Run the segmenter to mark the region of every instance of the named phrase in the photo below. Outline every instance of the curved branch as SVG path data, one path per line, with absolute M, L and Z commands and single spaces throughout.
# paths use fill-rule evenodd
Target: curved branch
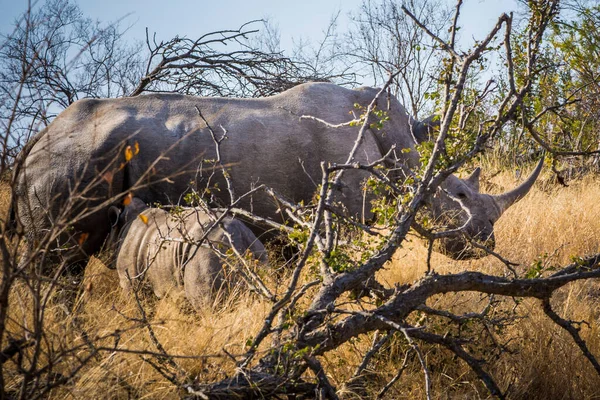
M 580 263 L 565 266 L 564 271 L 573 271 L 562 274 L 558 273 L 547 278 L 529 279 L 510 279 L 485 274 L 478 272 L 466 272 L 449 275 L 431 275 L 427 276 L 410 288 L 396 294 L 385 304 L 367 314 L 354 314 L 333 324 L 318 329 L 306 334 L 302 339 L 303 345 L 314 346 L 319 345 L 319 354 L 323 353 L 337 347 L 351 338 L 367 332 L 379 329 L 386 329 L 390 326 L 382 322 L 381 318 L 397 321 L 403 320 L 425 303 L 427 299 L 437 294 L 453 292 L 473 291 L 490 294 L 517 297 L 527 297 L 544 299 L 550 296 L 554 291 L 567 284 L 574 281 L 600 277 L 600 269 L 596 262 L 587 269 Z M 598 255 L 590 259 L 598 260 Z

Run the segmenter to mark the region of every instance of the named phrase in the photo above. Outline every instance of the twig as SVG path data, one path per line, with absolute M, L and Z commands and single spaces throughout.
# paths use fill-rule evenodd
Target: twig
M 142 356 L 139 357 L 145 362 L 152 366 L 155 371 L 156 371 L 162 376 L 174 385 L 175 386 L 180 388 L 181 384 L 177 379 L 175 374 L 169 374 L 164 371 L 163 367 L 154 363 L 150 358 Z
M 434 309 L 424 304 L 420 305 L 415 309 L 422 311 L 428 314 L 435 315 L 447 318 L 455 322 L 462 322 L 471 320 L 476 319 L 484 319 L 487 315 L 492 306 L 493 300 L 493 296 L 491 296 L 490 300 L 486 306 L 482 311 L 478 313 L 474 312 L 461 315 L 457 315 L 444 310 L 440 310 Z
M 505 396 L 493 379 L 481 366 L 482 362 L 464 350 L 458 341 L 448 336 L 441 336 L 419 330 L 415 330 L 410 333 L 411 335 L 418 339 L 422 340 L 428 343 L 432 343 L 441 344 L 460 358 L 464 360 L 484 383 L 492 395 L 496 396 L 501 399 L 505 399 Z
M 429 400 L 431 399 L 431 382 L 430 373 L 423 355 L 418 345 L 413 340 L 411 336 L 414 331 L 418 331 L 424 328 L 417 328 L 397 323 L 379 314 L 366 312 L 356 312 L 341 310 L 336 310 L 337 312 L 369 316 L 384 323 L 388 327 L 402 333 L 406 338 L 408 343 L 419 359 L 424 374 L 426 397 Z
M 377 395 L 377 399 L 382 399 L 386 392 L 399 380 L 407 366 L 410 360 L 415 353 L 410 349 L 406 351 L 404 359 L 402 364 L 395 376 L 381 389 Z
M 363 372 L 367 367 L 369 363 L 372 358 L 389 340 L 393 335 L 392 331 L 388 332 L 384 337 L 379 338 L 379 331 L 377 331 L 374 336 L 372 345 L 369 351 L 365 355 L 361 363 L 356 369 L 352 376 L 351 380 L 357 379 Z
M 215 145 L 216 154 L 216 158 L 215 163 L 219 165 L 220 168 L 227 185 L 227 189 L 230 197 L 230 204 L 233 204 L 236 200 L 236 198 L 232 183 L 228 173 L 225 168 L 222 161 L 221 150 L 220 150 L 222 141 L 227 138 L 227 132 L 222 126 L 223 132 L 222 136 L 218 138 L 212 127 L 210 125 L 201 112 L 199 107 L 195 106 L 196 111 L 202 120 L 205 124 L 210 133 L 212 139 Z
M 410 334 L 408 329 L 405 328 L 401 330 L 408 342 L 410 346 L 417 356 L 421 365 L 424 374 L 425 384 L 425 391 L 427 400 L 431 400 L 431 382 L 430 373 L 425 358 L 422 353 L 419 347 L 413 340 L 411 336 L 412 332 Z
M 164 348 L 156 336 L 152 327 L 147 318 L 147 316 L 138 294 L 138 290 L 132 290 L 135 298 L 138 309 L 142 318 L 141 321 L 143 322 L 147 329 L 151 340 L 161 355 L 162 356 L 157 357 L 158 361 L 162 364 L 166 364 L 172 367 L 177 371 L 181 373 L 182 371 L 175 361 L 169 355 Z M 129 271 L 125 270 L 126 277 L 131 283 L 131 279 L 129 276 Z
M 453 47 L 447 43 L 438 36 L 436 35 L 417 19 L 415 15 L 411 12 L 402 4 L 401 8 L 415 23 L 433 39 L 440 44 L 441 48 L 451 54 L 453 58 L 460 60 L 462 57 L 455 51 Z
M 315 286 L 321 283 L 321 279 L 317 279 L 307 283 L 302 286 L 298 291 L 291 299 L 287 307 L 282 310 L 278 315 L 279 322 L 275 330 L 275 336 L 273 340 L 273 345 L 278 346 L 281 339 L 280 334 L 284 329 L 284 325 L 287 321 L 287 317 L 290 315 L 296 304 L 306 293 L 310 288 Z
M 514 268 L 520 265 L 519 263 L 512 262 L 507 259 L 503 257 L 498 253 L 490 249 L 486 245 L 481 244 L 474 240 L 470 240 L 470 244 L 474 247 L 483 250 L 488 254 L 491 255 L 503 263 L 512 274 L 513 274 L 514 278 L 518 278 L 518 274 Z
M 561 327 L 569 333 L 584 355 L 590 362 L 599 376 L 600 374 L 600 365 L 595 357 L 589 350 L 585 342 L 579 334 L 580 328 L 573 327 L 573 321 L 566 320 L 560 317 L 552 308 L 549 297 L 542 299 L 542 304 L 545 314 Z
M 263 326 L 254 339 L 245 359 L 239 366 L 244 369 L 251 361 L 255 353 L 258 346 L 271 331 L 271 326 L 277 313 L 291 300 L 299 279 L 301 273 L 305 266 L 317 236 L 318 229 L 321 223 L 326 195 L 327 185 L 322 185 L 321 189 L 319 202 L 317 206 L 316 214 L 310 234 L 301 256 L 296 265 L 286 292 L 278 302 L 273 305 L 271 310 L 265 320 Z
M 240 253 L 234 245 L 233 239 L 231 235 L 227 230 L 223 229 L 223 234 L 227 237 L 230 244 L 230 248 L 234 253 L 239 261 L 245 267 L 245 271 L 243 271 L 236 265 L 232 266 L 241 273 L 242 277 L 246 280 L 247 284 L 254 288 L 255 291 L 263 296 L 267 299 L 273 302 L 276 302 L 276 297 L 268 288 L 260 277 L 250 268 L 244 255 Z

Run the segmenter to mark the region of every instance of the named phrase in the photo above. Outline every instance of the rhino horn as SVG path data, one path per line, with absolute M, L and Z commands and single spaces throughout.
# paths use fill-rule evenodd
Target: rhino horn
M 479 192 L 480 187 L 479 182 L 480 175 L 481 171 L 481 167 L 477 167 L 469 177 L 465 180 L 475 191 Z
M 500 215 L 506 211 L 509 207 L 522 198 L 527 194 L 532 187 L 539 175 L 543 166 L 544 161 L 544 157 L 542 157 L 538 164 L 527 180 L 520 185 L 514 189 L 508 192 L 498 195 L 492 196 L 495 201 L 498 208 L 500 212 Z

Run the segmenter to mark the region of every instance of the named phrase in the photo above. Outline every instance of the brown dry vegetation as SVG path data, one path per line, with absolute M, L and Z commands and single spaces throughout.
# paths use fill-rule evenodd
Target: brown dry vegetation
M 550 177 L 542 178 L 540 183 L 522 200 L 506 212 L 496 225 L 497 251 L 506 258 L 522 265 L 516 268 L 520 274 L 530 270 L 532 260 L 541 259 L 549 268 L 569 263 L 572 256 L 593 254 L 600 251 L 600 208 L 597 203 L 600 193 L 600 179 L 589 176 L 582 180 L 571 183 L 569 187 L 556 186 L 549 183 Z M 517 312 L 523 318 L 497 336 L 498 341 L 511 341 L 509 347 L 516 354 L 504 354 L 488 368 L 503 388 L 512 385 L 507 397 L 517 399 L 587 399 L 600 398 L 600 379 L 588 361 L 580 352 L 570 336 L 546 317 L 535 299 L 518 303 Z M 565 318 L 577 321 L 586 320 L 591 326 L 582 326 L 582 334 L 594 355 L 600 355 L 600 282 L 592 280 L 573 284 L 557 292 L 552 299 L 554 308 Z M 486 393 L 467 366 L 434 347 L 429 347 L 428 361 L 437 373 L 434 379 L 436 398 L 475 398 L 486 397 Z M 396 253 L 394 263 L 380 276 L 388 283 L 409 283 L 418 279 L 426 270 L 426 250 L 417 240 Z M 467 262 L 456 262 L 434 253 L 432 263 L 437 273 L 454 273 L 466 270 L 476 270 L 491 274 L 501 275 L 509 273 L 503 263 L 491 257 Z M 439 303 L 428 304 L 439 309 L 449 309 L 461 313 L 480 310 L 486 305 L 477 295 L 456 294 L 437 297 Z M 404 373 L 403 382 L 406 386 L 390 394 L 390 398 L 412 398 L 417 395 L 423 398 L 423 374 L 416 364 L 413 369 Z M 507 172 L 497 176 L 482 189 L 501 191 L 514 185 L 513 174 Z M 402 361 L 403 353 L 395 360 L 388 360 L 389 367 L 380 370 L 388 371 L 381 384 L 390 379 Z M 509 308 L 517 304 L 511 299 L 503 299 Z M 354 357 L 355 362 L 360 362 L 360 357 Z
M 505 309 L 515 308 L 521 318 L 492 335 L 494 339 L 508 344 L 509 352 L 498 354 L 487 367 L 503 389 L 511 386 L 507 397 L 515 399 L 600 399 L 600 379 L 568 335 L 549 320 L 533 300 L 502 299 Z M 498 252 L 511 261 L 519 263 L 518 272 L 523 273 L 529 269 L 532 261 L 539 257 L 545 266 L 567 264 L 573 255 L 584 255 L 600 252 L 600 222 L 600 180 L 590 176 L 567 187 L 541 183 L 524 199 L 509 210 L 497 225 Z M 269 305 L 251 294 L 240 294 L 217 310 L 208 309 L 196 315 L 183 301 L 169 298 L 156 301 L 149 296 L 140 301 L 147 313 L 153 331 L 168 353 L 192 357 L 174 359 L 187 375 L 206 382 L 216 380 L 233 370 L 234 362 L 224 353 L 241 354 L 248 340 L 258 331 Z M 113 345 L 117 330 L 120 347 L 135 350 L 157 351 L 141 318 L 139 307 L 134 299 L 122 294 L 115 271 L 107 269 L 99 259 L 91 259 L 82 282 L 56 293 L 47 310 L 46 330 L 49 340 L 46 346 L 56 349 L 71 346 L 106 335 L 111 336 L 95 345 Z M 182 395 L 139 354 L 106 352 L 93 358 L 72 383 L 51 393 L 50 398 L 176 398 Z M 466 365 L 436 346 L 423 346 L 423 350 L 432 374 L 434 398 L 487 398 L 487 391 Z M 552 305 L 564 318 L 589 321 L 589 326 L 582 325 L 582 333 L 594 355 L 600 356 L 600 282 L 588 281 L 570 285 L 555 294 Z M 426 250 L 417 238 L 397 252 L 392 263 L 379 276 L 388 285 L 413 282 L 424 274 L 426 267 Z M 347 381 L 373 340 L 370 335 L 347 344 L 325 357 L 323 362 L 335 371 L 330 378 L 335 385 Z M 367 388 L 372 396 L 393 376 L 402 363 L 406 344 L 401 339 L 393 341 L 375 360 L 368 378 Z M 508 272 L 501 262 L 491 257 L 469 262 L 458 262 L 433 254 L 434 271 L 441 274 L 472 270 L 501 275 Z M 424 398 L 424 375 L 417 361 L 413 362 L 386 398 Z M 428 305 L 461 313 L 483 309 L 485 302 L 477 295 L 447 295 L 434 297 Z M 31 325 L 28 309 L 32 306 L 26 290 L 18 287 L 12 291 L 9 332 L 21 332 L 21 325 Z M 515 185 L 513 174 L 505 172 L 487 182 L 488 189 L 497 190 Z M 434 320 L 415 315 L 412 323 L 426 325 L 443 333 L 448 328 Z M 338 387 L 343 398 L 362 398 L 365 394 Z M 7 389 L 18 386 L 20 378 L 7 376 Z M 0 193 L 1 206 L 6 207 L 9 190 L 5 188 Z M 481 335 L 484 344 L 491 335 Z M 84 346 L 78 355 L 83 356 L 87 350 Z

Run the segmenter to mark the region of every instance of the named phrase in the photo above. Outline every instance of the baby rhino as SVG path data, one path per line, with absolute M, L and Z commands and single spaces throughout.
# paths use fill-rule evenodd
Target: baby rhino
M 122 211 L 116 207 L 111 207 L 109 212 L 113 226 L 120 230 L 116 259 L 116 268 L 118 272 L 121 286 L 127 291 L 132 290 L 132 284 L 148 283 L 156 295 L 160 298 L 169 293 L 184 291 L 186 297 L 194 308 L 198 310 L 207 305 L 213 304 L 219 293 L 232 284 L 227 279 L 223 266 L 225 262 L 223 255 L 233 247 L 239 254 L 244 255 L 248 249 L 254 258 L 262 263 L 267 263 L 265 247 L 243 222 L 229 217 L 223 218 L 218 225 L 209 230 L 215 220 L 208 213 L 198 208 L 181 208 L 175 214 L 159 208 L 148 208 L 140 198 L 134 198 Z

